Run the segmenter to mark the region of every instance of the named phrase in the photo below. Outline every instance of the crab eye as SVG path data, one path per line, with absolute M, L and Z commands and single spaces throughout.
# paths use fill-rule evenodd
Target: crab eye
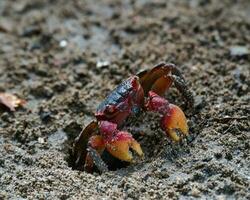
M 114 113 L 116 109 L 115 110 L 115 106 L 111 105 L 108 105 L 105 110 L 105 114 L 113 114 Z

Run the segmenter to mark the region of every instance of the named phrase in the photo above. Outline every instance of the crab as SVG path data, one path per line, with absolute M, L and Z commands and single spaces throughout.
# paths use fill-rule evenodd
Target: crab
M 179 142 L 184 137 L 188 135 L 188 129 L 187 120 L 181 108 L 171 103 L 163 97 L 164 93 L 168 90 L 173 83 L 183 96 L 188 106 L 192 107 L 193 103 L 193 98 L 192 93 L 188 88 L 184 79 L 177 67 L 173 64 L 166 63 L 162 62 L 153 67 L 151 70 L 145 70 L 135 75 L 130 77 L 118 85 L 106 98 L 98 107 L 95 113 L 96 120 L 92 122 L 84 128 L 75 140 L 72 151 L 73 169 L 83 170 L 88 172 L 92 172 L 95 166 L 101 173 L 108 170 L 107 164 L 100 158 L 105 150 L 114 157 L 122 161 L 125 161 L 129 163 L 133 162 L 133 156 L 132 152 L 137 155 L 143 157 L 143 152 L 141 146 L 133 137 L 131 133 L 121 130 L 127 118 L 132 115 L 137 115 L 144 111 L 158 112 L 161 116 L 160 123 L 161 127 L 168 137 L 175 142 Z

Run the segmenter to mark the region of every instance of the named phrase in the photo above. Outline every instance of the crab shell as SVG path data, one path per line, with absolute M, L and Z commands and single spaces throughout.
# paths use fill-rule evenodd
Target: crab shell
M 98 121 L 109 121 L 115 123 L 119 126 L 120 126 L 129 115 L 134 114 L 138 114 L 140 111 L 144 103 L 144 93 L 143 89 L 140 84 L 139 79 L 137 76 L 132 76 L 123 82 L 109 94 L 107 98 L 99 105 L 95 114 L 95 118 L 96 117 Z

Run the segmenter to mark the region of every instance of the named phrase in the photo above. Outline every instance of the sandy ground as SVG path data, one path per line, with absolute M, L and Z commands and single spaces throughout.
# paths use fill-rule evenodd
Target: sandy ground
M 4 108 L 0 107 L 0 199 L 177 199 L 249 199 L 250 171 L 249 151 L 250 75 L 250 1 L 211 0 L 171 1 L 124 0 L 120 2 L 113 0 L 100 1 L 62 0 L 26 0 L 20 1 L 0 0 L 0 91 L 13 93 L 27 100 L 27 105 L 13 113 L 9 112 Z M 179 66 L 195 96 L 195 110 L 184 109 L 189 120 L 190 130 L 193 140 L 174 145 L 159 131 L 157 117 L 151 114 L 142 116 L 136 120 L 131 120 L 132 127 L 144 130 L 145 135 L 137 137 L 145 153 L 145 158 L 136 164 L 100 175 L 96 173 L 92 174 L 72 170 L 68 163 L 69 151 L 73 140 L 83 128 L 94 118 L 93 114 L 97 106 L 110 91 L 124 79 L 140 70 L 152 67 L 161 61 L 172 62 Z M 174 88 L 165 95 L 168 100 L 184 108 L 182 98 Z

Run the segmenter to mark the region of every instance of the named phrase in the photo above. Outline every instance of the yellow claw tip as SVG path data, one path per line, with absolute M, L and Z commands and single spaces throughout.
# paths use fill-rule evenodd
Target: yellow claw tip
M 131 144 L 131 148 L 140 156 L 143 156 L 144 155 L 140 145 L 136 140 L 133 140 Z
M 129 133 L 125 132 L 121 132 L 117 134 L 116 138 L 106 143 L 106 147 L 110 154 L 119 159 L 123 161 L 130 162 L 134 161 L 133 160 L 133 157 L 131 151 L 129 150 L 130 148 L 134 150 L 139 156 L 143 156 L 143 153 L 139 143 L 135 140 L 132 137 Z
M 113 141 L 115 142 L 111 142 L 106 145 L 106 147 L 110 154 L 119 159 L 124 161 L 131 162 L 133 158 L 132 155 L 129 151 L 129 144 L 128 146 L 127 142 L 123 141 Z
M 179 130 L 186 136 L 188 135 L 188 129 L 187 120 L 184 113 L 183 112 L 178 106 L 171 104 L 170 105 L 170 110 L 168 114 L 169 115 L 166 115 L 163 122 L 163 126 L 164 126 L 166 131 L 172 140 L 173 140 L 177 142 L 182 138 L 179 136 L 178 136 L 176 131 Z

